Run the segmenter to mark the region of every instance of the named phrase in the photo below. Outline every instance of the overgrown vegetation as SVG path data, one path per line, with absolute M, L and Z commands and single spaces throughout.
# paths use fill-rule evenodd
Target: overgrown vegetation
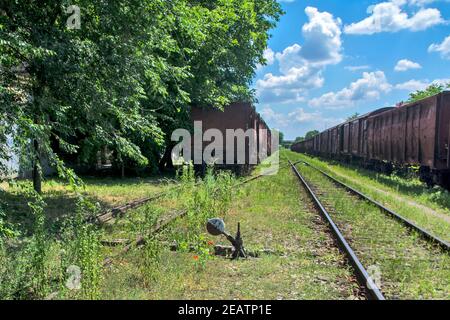
M 103 278 L 102 261 L 106 254 L 100 243 L 105 231 L 85 222 L 88 217 L 97 214 L 100 209 L 131 200 L 150 188 L 134 188 L 131 195 L 124 180 L 121 186 L 102 186 L 94 196 L 85 186 L 74 170 L 89 170 L 96 165 L 99 154 L 111 153 L 114 168 L 125 168 L 146 174 L 156 172 L 168 164 L 172 147 L 171 134 L 174 129 L 190 127 L 189 110 L 193 105 L 220 109 L 233 101 L 254 101 L 254 92 L 249 88 L 257 67 L 265 62 L 264 55 L 270 33 L 283 12 L 276 0 L 186 0 L 76 1 L 58 0 L 54 1 L 0 1 L 0 177 L 10 174 L 5 162 L 17 153 L 23 171 L 32 173 L 32 184 L 20 181 L 5 187 L 0 205 L 0 297 L 11 299 L 33 299 L 56 298 L 95 299 L 100 298 Z M 231 185 L 235 180 L 229 173 L 209 174 L 198 182 L 189 168 L 181 177 L 182 191 L 188 213 L 186 233 L 180 236 L 188 246 L 194 246 L 202 267 L 209 251 L 200 232 L 205 218 L 227 211 L 231 201 Z M 146 213 L 140 232 L 148 244 L 143 251 L 143 268 L 149 272 L 157 269 L 160 248 L 159 239 L 147 234 L 143 228 L 150 228 L 158 218 L 153 211 Z M 80 29 L 67 28 L 69 5 L 80 7 Z M 54 168 L 61 180 L 42 182 L 44 168 L 47 164 Z M 154 276 L 150 272 L 145 281 L 150 283 Z M 176 197 L 180 195 L 172 193 L 174 203 Z
M 323 160 L 311 157 L 305 155 L 297 154 L 296 158 L 303 159 L 330 174 L 345 183 L 368 195 L 375 200 L 383 204 L 427 230 L 447 241 L 450 241 L 450 193 L 446 190 L 440 187 L 430 189 L 413 174 L 397 173 L 395 172 L 390 175 L 382 174 L 372 171 L 363 169 L 357 166 L 347 165 L 343 163 Z
M 220 108 L 234 100 L 253 100 L 253 93 L 249 86 L 258 64 L 265 64 L 263 55 L 271 29 L 282 14 L 280 5 L 274 0 L 217 0 L 209 1 L 189 0 L 75 1 L 60 0 L 56 1 L 2 1 L 0 8 L 0 159 L 8 159 L 11 154 L 6 142 L 13 136 L 13 152 L 20 155 L 22 163 L 33 169 L 35 191 L 39 193 L 43 163 L 48 162 L 57 169 L 59 174 L 68 178 L 67 166 L 94 166 L 98 152 L 106 149 L 112 152 L 115 166 L 140 167 L 154 172 L 163 155 L 171 149 L 170 137 L 174 128 L 189 128 L 189 107 L 193 105 Z M 65 10 L 74 4 L 80 8 L 81 29 L 69 29 L 66 24 L 70 16 Z M 0 161 L 0 176 L 7 169 Z
M 118 238 L 128 237 L 135 238 L 137 230 L 124 233 L 124 226 L 131 226 L 143 221 L 148 211 L 153 216 L 159 216 L 168 210 L 188 209 L 189 215 L 177 221 L 167 230 L 157 236 L 157 242 L 151 242 L 149 247 L 134 250 L 115 264 L 105 280 L 104 297 L 111 299 L 133 298 L 138 299 L 309 299 L 358 299 L 358 288 L 352 280 L 351 273 L 339 252 L 325 232 L 326 228 L 317 224 L 315 214 L 307 208 L 300 189 L 294 188 L 296 180 L 287 167 L 278 175 L 263 178 L 238 188 L 232 188 L 238 181 L 225 171 L 213 174 L 211 169 L 201 181 L 193 176 L 188 165 L 180 174 L 180 179 L 183 183 L 181 189 L 168 196 L 162 203 L 150 205 L 131 214 L 121 223 L 114 226 L 109 237 Z M 224 218 L 229 231 L 234 233 L 238 222 L 242 222 L 242 231 L 247 250 L 269 248 L 280 254 L 264 255 L 257 259 L 234 261 L 212 255 L 214 244 L 230 245 L 223 237 L 213 238 L 207 235 L 205 228 L 206 219 L 212 217 Z M 144 256 L 156 257 L 144 263 Z M 177 249 L 174 253 L 168 248 L 174 244 Z
M 238 181 L 230 172 L 214 172 L 211 167 L 203 178 L 196 178 L 192 166 L 187 165 L 180 172 L 178 179 L 180 186 L 167 193 L 160 203 L 150 204 L 139 209 L 128 218 L 120 219 L 111 226 L 101 227 L 88 222 L 88 218 L 98 215 L 100 211 L 99 204 L 93 202 L 76 187 L 72 188 L 76 199 L 75 212 L 63 221 L 59 231 L 55 234 L 46 220 L 44 198 L 34 191 L 31 184 L 19 184 L 14 187 L 22 189 L 21 194 L 27 195 L 29 209 L 33 218 L 33 227 L 29 237 L 18 237 L 14 230 L 10 229 L 7 221 L 2 220 L 2 235 L 0 245 L 1 272 L 0 277 L 0 298 L 7 299 L 97 299 L 104 297 L 104 277 L 108 274 L 104 266 L 105 259 L 120 253 L 120 249 L 111 251 L 105 250 L 101 243 L 102 239 L 113 237 L 118 232 L 132 241 L 139 236 L 145 236 L 145 246 L 133 249 L 131 255 L 136 254 L 138 258 L 137 269 L 145 287 L 150 287 L 157 281 L 161 281 L 161 261 L 163 253 L 167 250 L 167 234 L 154 234 L 150 232 L 158 223 L 161 218 L 166 218 L 170 214 L 169 210 L 187 210 L 187 216 L 180 221 L 181 228 L 174 231 L 169 227 L 170 241 L 177 240 L 178 250 L 192 256 L 191 266 L 199 272 L 205 269 L 207 261 L 211 258 L 212 246 L 204 232 L 205 221 L 209 218 L 218 216 L 226 217 L 231 204 L 233 187 Z
M 327 178 L 311 167 L 299 164 L 299 168 L 301 172 L 313 187 L 339 227 L 356 252 L 366 268 L 372 267 L 379 271 L 381 289 L 387 298 L 392 299 L 447 299 L 450 288 L 449 278 L 450 274 L 448 254 L 431 245 L 426 241 L 420 238 L 418 234 L 411 232 L 395 220 L 388 217 L 376 207 L 351 195 L 345 190 L 338 188 Z
M 450 89 L 450 83 L 444 84 L 434 83 L 429 86 L 425 89 L 423 90 L 419 90 L 415 92 L 410 94 L 410 97 L 408 101 L 410 103 L 418 101 L 438 94 L 442 92 L 447 89 Z

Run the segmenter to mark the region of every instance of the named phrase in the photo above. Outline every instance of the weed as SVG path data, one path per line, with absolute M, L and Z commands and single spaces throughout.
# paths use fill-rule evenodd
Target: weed
M 142 250 L 141 260 L 139 265 L 141 274 L 144 281 L 144 286 L 148 288 L 152 282 L 156 280 L 159 274 L 159 269 L 161 258 L 161 244 L 159 239 L 151 235 L 146 239 L 146 244 Z
M 78 288 L 66 288 L 67 277 L 74 276 L 69 272 L 75 267 L 81 270 L 80 280 L 81 288 L 80 297 L 84 299 L 98 299 L 100 296 L 100 286 L 102 278 L 102 266 L 100 237 L 100 233 L 95 226 L 85 222 L 86 216 L 95 214 L 98 210 L 95 206 L 84 198 L 80 196 L 78 201 L 76 214 L 73 220 L 69 222 L 65 229 L 63 244 L 64 249 L 61 253 L 61 273 L 63 277 L 60 281 L 61 289 L 64 295 L 72 296 L 75 293 L 67 291 L 79 289 Z M 76 293 L 75 296 L 80 294 Z

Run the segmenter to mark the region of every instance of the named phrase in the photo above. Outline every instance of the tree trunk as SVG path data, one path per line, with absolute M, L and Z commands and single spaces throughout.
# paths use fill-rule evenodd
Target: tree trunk
M 33 169 L 32 177 L 33 179 L 33 187 L 35 191 L 39 194 L 43 193 L 42 192 L 42 173 L 40 157 L 39 146 L 39 142 L 36 140 L 34 140 L 34 147 L 35 153 Z
M 166 168 L 167 169 L 173 169 L 174 167 L 172 160 L 172 151 L 173 147 L 174 146 L 170 145 L 167 147 L 162 159 L 160 160 L 159 164 L 159 168 L 160 172 L 164 172 Z

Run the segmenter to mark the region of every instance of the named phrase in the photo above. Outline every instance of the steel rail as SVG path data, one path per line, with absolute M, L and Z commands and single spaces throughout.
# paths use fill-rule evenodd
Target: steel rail
M 383 211 L 398 221 L 411 230 L 416 231 L 420 236 L 426 240 L 438 245 L 440 247 L 446 252 L 450 253 L 450 244 L 442 239 L 439 238 L 433 235 L 428 231 L 420 227 L 411 221 L 407 219 L 366 195 L 361 192 L 342 182 L 320 169 L 312 165 L 306 161 L 302 160 L 303 163 L 310 167 L 319 172 L 331 180 L 336 184 L 346 189 L 355 195 L 368 202 L 378 207 Z
M 96 222 L 100 224 L 104 224 L 109 221 L 121 215 L 125 214 L 128 210 L 136 209 L 146 204 L 160 199 L 171 192 L 181 188 L 180 184 L 174 186 L 163 192 L 158 193 L 147 198 L 137 199 L 131 202 L 109 209 L 95 217 L 91 217 L 86 220 L 86 222 Z M 266 176 L 268 176 L 264 174 L 249 178 L 241 182 L 234 185 L 233 188 L 237 188 L 254 181 Z M 280 170 L 290 167 L 288 165 L 279 168 Z M 303 161 L 297 161 L 296 164 L 297 164 Z
M 147 203 L 161 198 L 168 193 L 181 187 L 181 185 L 177 185 L 169 190 L 158 194 L 150 198 L 142 199 L 135 201 L 131 207 L 130 204 L 109 210 L 106 214 L 101 215 L 96 218 L 99 219 L 106 216 L 106 218 L 110 220 L 114 218 L 114 214 L 117 214 L 117 212 L 123 213 L 128 210 L 134 209 Z M 178 219 L 182 218 L 187 215 L 187 211 L 185 210 L 173 215 L 162 221 L 158 221 L 156 225 L 149 234 L 154 235 L 158 233 L 168 226 L 174 221 Z M 105 267 L 109 266 L 113 263 L 113 259 L 116 259 L 120 256 L 130 251 L 133 246 L 137 247 L 145 245 L 146 241 L 143 236 L 139 236 L 134 243 L 130 243 L 126 240 L 127 244 L 125 248 L 117 255 L 113 258 L 109 257 L 104 260 L 103 265 Z M 241 182 L 234 185 L 233 188 L 238 188 L 242 186 L 266 176 L 267 175 L 259 175 L 247 179 Z M 280 168 L 281 169 L 289 168 L 291 164 L 289 160 L 289 164 Z M 111 242 L 105 241 L 104 244 L 111 244 Z M 295 164 L 302 162 L 303 161 L 297 161 Z M 120 211 L 123 207 L 124 211 Z
M 340 248 L 346 255 L 356 274 L 359 284 L 366 289 L 368 299 L 373 300 L 385 300 L 385 298 L 378 287 L 370 276 L 341 232 L 336 224 L 335 224 L 330 215 L 327 211 L 305 179 L 300 173 L 294 164 L 289 159 L 289 162 L 295 174 L 309 193 L 320 213 L 330 226 L 331 231 L 335 237 Z

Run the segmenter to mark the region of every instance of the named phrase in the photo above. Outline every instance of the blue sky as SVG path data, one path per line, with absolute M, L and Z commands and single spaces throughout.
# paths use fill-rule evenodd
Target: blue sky
M 286 13 L 273 31 L 266 54 L 268 65 L 259 67 L 254 82 L 259 102 L 256 107 L 271 127 L 281 130 L 289 140 L 315 129 L 322 131 L 339 123 L 356 112 L 363 114 L 382 107 L 394 105 L 407 99 L 410 92 L 423 88 L 433 82 L 450 82 L 450 0 L 310 0 L 280 0 Z

